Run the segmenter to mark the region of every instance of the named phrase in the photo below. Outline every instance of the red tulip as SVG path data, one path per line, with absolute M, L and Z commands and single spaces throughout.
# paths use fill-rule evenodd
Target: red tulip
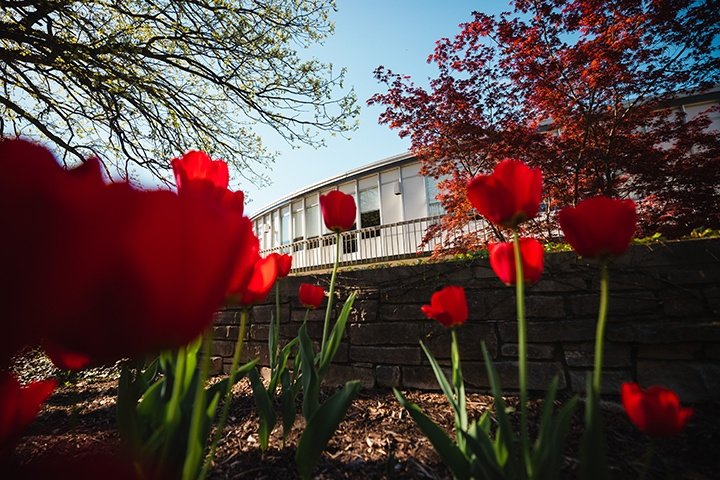
M 278 265 L 275 257 L 271 255 L 263 258 L 256 256 L 251 275 L 247 283 L 240 289 L 232 293 L 231 297 L 235 299 L 239 305 L 248 307 L 262 302 L 266 299 L 276 280 L 278 273 Z
M 233 192 L 226 189 L 221 200 L 221 205 L 226 208 L 234 212 L 239 215 L 244 215 L 244 192 L 238 191 Z
M 513 243 L 507 242 L 503 243 L 491 243 L 488 245 L 490 265 L 495 273 L 504 284 L 508 285 L 512 285 L 516 283 L 516 276 L 514 250 Z M 523 268 L 523 274 L 525 283 L 534 283 L 539 280 L 543 270 L 543 248 L 540 242 L 533 238 L 521 238 L 519 242 Z
M 468 308 L 464 288 L 457 286 L 447 286 L 432 295 L 430 305 L 424 305 L 420 308 L 426 316 L 439 322 L 444 326 L 448 328 L 464 324 L 468 317 Z
M 356 206 L 354 197 L 336 190 L 334 190 L 326 194 L 320 196 L 320 205 L 325 225 L 330 230 L 336 232 L 341 232 L 351 230 L 356 222 Z
M 227 163 L 222 160 L 212 160 L 205 152 L 193 150 L 188 152 L 182 156 L 171 161 L 178 189 L 179 195 L 194 197 L 198 196 L 212 199 L 224 207 L 240 215 L 244 214 L 244 193 L 240 191 L 233 192 L 228 190 L 229 176 Z
M 559 212 L 559 221 L 567 241 L 581 256 L 591 258 L 604 257 L 610 255 L 621 255 L 628 248 L 636 227 L 636 210 L 635 203 L 631 200 L 621 200 L 598 196 L 581 202 L 575 207 L 566 207 Z
M 221 160 L 217 160 L 213 161 L 205 152 L 192 150 L 179 157 L 171 160 L 171 164 L 175 177 L 178 190 L 181 194 L 204 192 L 219 199 L 221 199 L 228 186 L 229 180 L 229 175 L 227 163 Z
M 681 407 L 678 397 L 674 391 L 658 386 L 653 386 L 644 391 L 635 383 L 623 383 L 621 392 L 623 405 L 628 416 L 633 424 L 641 431 L 651 436 L 667 437 L 677 435 L 685 426 L 693 414 L 693 409 Z
M 105 185 L 95 166 L 69 172 L 60 167 L 46 149 L 22 140 L 0 141 L 0 222 L 14 234 L 0 236 L 0 283 L 10 287 L 0 290 L 0 298 L 9 327 L 0 338 L 0 367 L 22 345 L 36 345 L 43 341 L 63 351 L 102 362 L 184 345 L 202 332 L 212 321 L 214 312 L 223 302 L 237 259 L 246 257 L 246 250 L 253 251 L 252 225 L 249 219 L 218 207 L 211 199 L 180 197 L 169 191 L 138 191 L 124 183 Z
M 34 420 L 41 408 L 56 386 L 56 382 L 52 380 L 45 380 L 31 383 L 23 387 L 10 373 L 2 372 L 0 376 L 0 458 L 9 454 L 16 440 L 22 431 Z
M 467 196 L 472 205 L 492 223 L 506 227 L 513 228 L 524 221 L 534 218 L 537 214 L 541 200 L 542 186 L 542 175 L 540 169 L 532 169 L 519 160 L 505 159 L 498 164 L 491 175 L 479 175 L 472 179 L 467 185 Z
M 324 299 L 325 295 L 324 289 L 321 287 L 306 283 L 302 283 L 299 288 L 299 299 L 301 304 L 305 307 L 311 309 L 316 309 L 321 305 Z
M 55 366 L 63 370 L 72 370 L 74 371 L 81 370 L 89 366 L 93 363 L 93 359 L 86 355 L 85 354 L 73 352 L 55 344 L 45 341 L 43 344 L 43 349 L 45 353 Z
M 270 256 L 273 256 L 276 260 L 278 267 L 278 271 L 277 278 L 283 278 L 287 277 L 291 269 L 292 263 L 292 256 L 288 254 L 271 253 Z

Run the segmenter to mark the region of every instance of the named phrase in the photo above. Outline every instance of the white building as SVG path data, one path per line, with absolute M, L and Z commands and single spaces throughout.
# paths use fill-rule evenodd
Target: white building
M 293 254 L 293 271 L 312 269 L 332 265 L 335 253 L 335 237 L 323 224 L 319 204 L 319 196 L 335 189 L 354 196 L 358 207 L 355 230 L 343 234 L 340 260 L 344 263 L 361 263 L 379 260 L 403 258 L 430 253 L 440 239 L 435 238 L 423 244 L 426 229 L 445 213 L 437 198 L 437 180 L 420 175 L 420 163 L 412 153 L 406 153 L 390 157 L 331 178 L 284 197 L 260 210 L 252 218 L 263 256 L 274 251 Z M 675 98 L 667 104 L 671 112 L 683 111 L 688 121 L 720 103 L 720 86 L 703 92 L 696 92 Z M 464 233 L 475 232 L 479 235 L 486 235 L 486 223 L 482 220 L 473 220 L 463 229 Z M 720 130 L 720 108 L 709 112 L 709 130 Z M 543 128 L 551 129 L 550 121 Z
M 331 178 L 282 198 L 259 211 L 252 218 L 263 256 L 274 251 L 293 254 L 293 271 L 310 269 L 329 265 L 335 260 L 335 235 L 326 228 L 322 219 L 319 203 L 319 196 L 335 189 L 354 196 L 357 205 L 356 230 L 343 233 L 340 254 L 342 263 L 360 263 L 378 260 L 403 258 L 431 252 L 436 243 L 435 239 L 422 246 L 422 240 L 428 227 L 445 212 L 437 198 L 437 180 L 420 175 L 420 162 L 410 152 L 390 157 Z M 478 221 L 467 227 L 481 229 L 485 223 Z

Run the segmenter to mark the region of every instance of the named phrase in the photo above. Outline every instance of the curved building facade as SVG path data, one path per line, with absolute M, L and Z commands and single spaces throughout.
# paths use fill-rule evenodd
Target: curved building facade
M 420 163 L 414 155 L 405 153 L 384 159 L 328 179 L 284 197 L 260 210 L 251 217 L 260 242 L 261 253 L 279 252 L 293 254 L 293 271 L 322 268 L 332 264 L 337 247 L 334 234 L 324 226 L 319 205 L 319 196 L 334 189 L 354 196 L 357 206 L 356 229 L 342 234 L 340 249 L 340 261 L 344 263 L 362 263 L 423 255 L 432 251 L 438 240 L 432 239 L 423 244 L 423 239 L 428 228 L 445 212 L 437 198 L 437 180 L 420 174 Z

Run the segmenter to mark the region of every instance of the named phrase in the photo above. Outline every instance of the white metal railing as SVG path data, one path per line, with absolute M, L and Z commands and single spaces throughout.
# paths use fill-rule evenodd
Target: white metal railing
M 415 257 L 430 254 L 441 239 L 440 233 L 423 245 L 422 241 L 429 226 L 440 222 L 441 215 L 413 220 L 365 228 L 341 233 L 340 239 L 340 264 L 356 264 Z M 292 271 L 297 272 L 331 267 L 334 262 L 336 247 L 336 236 L 335 233 L 302 240 L 260 251 L 263 256 L 275 252 L 293 255 Z M 475 232 L 486 234 L 487 224 L 482 220 L 472 220 L 457 234 Z

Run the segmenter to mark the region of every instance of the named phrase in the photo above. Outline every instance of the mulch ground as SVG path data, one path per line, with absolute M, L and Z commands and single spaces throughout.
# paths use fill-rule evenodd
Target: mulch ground
M 333 437 L 315 472 L 318 479 L 362 479 L 386 478 L 409 479 L 450 479 L 450 475 L 428 442 L 389 390 L 362 391 Z M 58 388 L 33 424 L 25 433 L 11 457 L 12 463 L 23 466 L 50 456 L 68 459 L 92 453 L 116 453 L 120 447 L 115 422 L 116 380 L 96 379 L 80 379 Z M 237 386 L 231 407 L 229 424 L 218 452 L 211 479 L 297 479 L 294 461 L 294 447 L 301 426 L 299 422 L 283 447 L 279 427 L 274 431 L 269 450 L 261 454 L 257 438 L 257 422 L 249 385 L 243 380 Z M 648 478 L 697 480 L 718 478 L 720 462 L 720 417 L 716 413 L 719 403 L 698 405 L 692 422 L 680 437 L 656 441 L 656 454 Z M 636 479 L 641 469 L 648 439 L 631 426 L 617 402 L 604 402 L 609 456 L 614 479 Z M 450 431 L 453 421 L 448 404 L 441 393 L 411 391 L 406 393 L 409 400 L 420 405 L 429 416 Z M 582 420 L 580 408 L 575 417 L 564 465 L 564 478 L 574 478 Z M 492 406 L 492 398 L 482 394 L 468 394 L 468 405 L 471 418 L 476 418 Z M 537 415 L 540 402 L 535 400 L 530 407 L 531 414 Z M 509 397 L 509 405 L 517 405 L 516 398 Z

